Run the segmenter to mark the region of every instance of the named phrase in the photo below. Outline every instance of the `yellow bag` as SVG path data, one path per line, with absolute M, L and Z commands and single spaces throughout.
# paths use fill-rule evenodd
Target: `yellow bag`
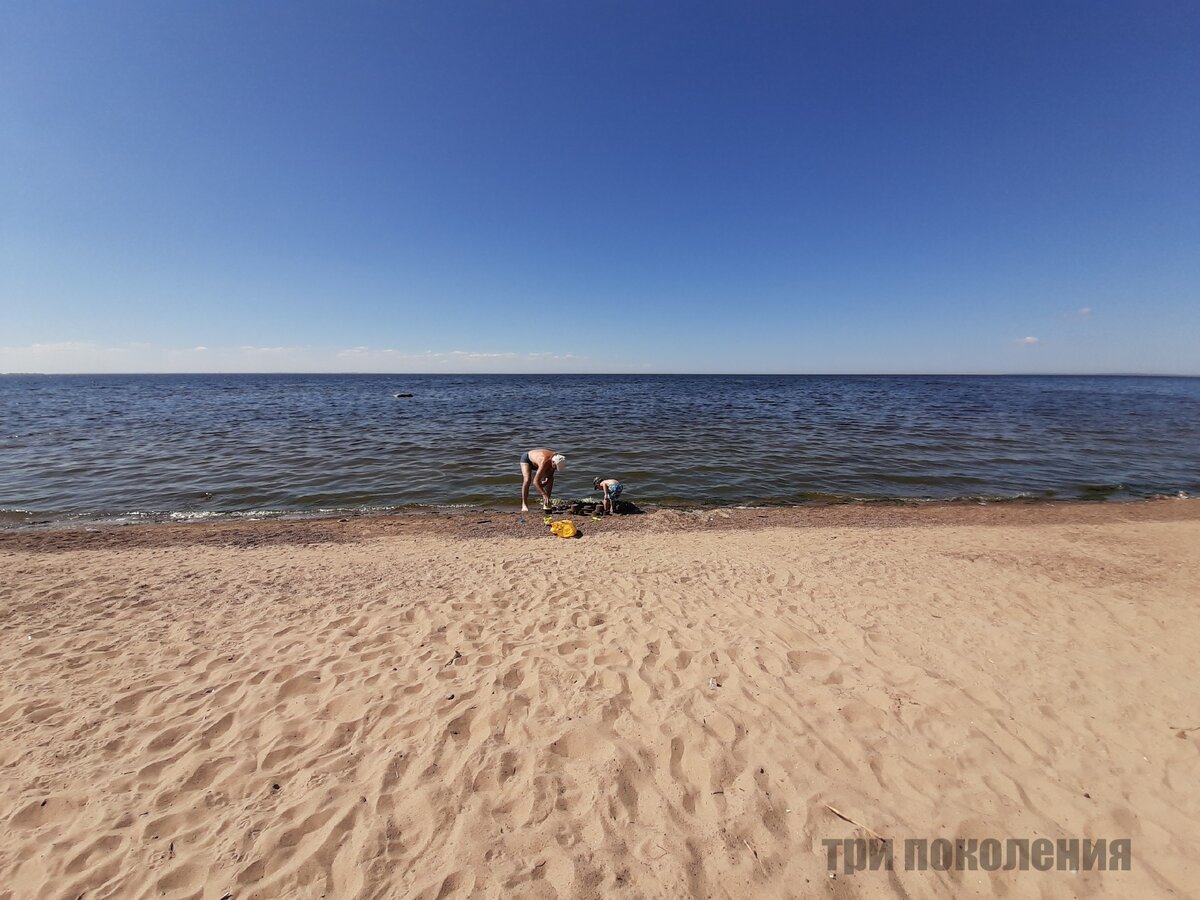
M 561 520 L 550 523 L 550 529 L 553 534 L 561 538 L 575 538 L 578 534 L 577 529 L 573 522 L 568 520 Z

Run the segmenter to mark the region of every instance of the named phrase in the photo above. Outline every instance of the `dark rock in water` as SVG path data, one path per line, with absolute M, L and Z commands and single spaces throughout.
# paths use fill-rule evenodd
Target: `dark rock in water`
M 394 398 L 411 398 L 415 395 L 412 393 L 394 393 Z
M 575 500 L 554 500 L 553 512 L 577 515 L 597 515 L 603 510 L 603 504 L 600 500 L 579 499 Z M 615 513 L 620 515 L 641 514 L 642 510 L 630 501 L 618 500 L 614 506 Z

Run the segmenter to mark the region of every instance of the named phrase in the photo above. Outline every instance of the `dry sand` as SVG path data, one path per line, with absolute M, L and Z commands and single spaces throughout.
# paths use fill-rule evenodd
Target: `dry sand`
M 1200 504 L 1175 501 L 1128 505 L 878 508 L 655 515 L 585 526 L 584 539 L 563 542 L 510 515 L 60 531 L 0 535 L 0 898 L 271 897 L 958 897 L 1195 896 L 1200 894 L 1200 698 L 1195 669 L 1200 636 Z M 829 877 L 822 840 L 869 834 L 828 808 L 900 843 L 906 838 L 1131 838 L 1129 872 L 862 872 Z

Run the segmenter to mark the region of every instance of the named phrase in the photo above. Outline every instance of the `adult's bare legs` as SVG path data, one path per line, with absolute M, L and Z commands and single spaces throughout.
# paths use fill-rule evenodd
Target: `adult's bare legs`
M 522 512 L 528 512 L 528 496 L 530 484 L 533 476 L 533 468 L 529 463 L 521 462 L 522 481 Z

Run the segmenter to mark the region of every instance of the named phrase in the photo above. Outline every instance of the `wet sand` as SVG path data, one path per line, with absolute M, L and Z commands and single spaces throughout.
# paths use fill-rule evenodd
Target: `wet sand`
M 585 537 L 568 542 L 548 536 L 538 517 L 500 513 L 0 532 L 0 900 L 12 898 L 538 896 L 718 897 L 1193 896 L 1200 892 L 1200 693 L 1194 671 L 1200 636 L 1200 503 L 1173 500 L 1124 504 L 869 504 L 775 510 L 669 511 L 599 522 L 576 516 Z M 891 839 L 1130 838 L 1130 871 L 903 871 L 828 872 L 824 841 L 879 834 Z

